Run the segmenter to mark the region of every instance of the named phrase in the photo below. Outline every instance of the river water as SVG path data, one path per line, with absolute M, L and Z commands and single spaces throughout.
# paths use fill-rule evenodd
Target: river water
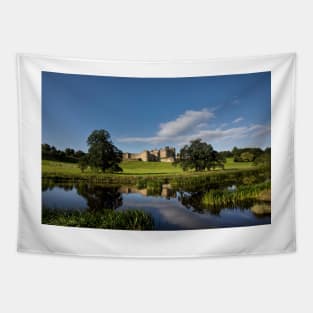
M 138 209 L 150 213 L 153 217 L 156 230 L 178 230 L 201 229 L 221 227 L 230 227 L 260 225 L 271 223 L 271 215 L 266 215 L 254 214 L 251 210 L 252 203 L 236 207 L 225 207 L 212 209 L 204 207 L 199 200 L 202 195 L 198 192 L 189 192 L 182 190 L 174 190 L 168 185 L 164 185 L 158 194 L 151 194 L 145 189 L 139 189 L 129 186 L 113 186 L 93 185 L 89 183 L 54 183 L 47 186 L 43 186 L 42 197 L 42 205 L 45 209 L 68 210 L 78 210 L 82 211 L 86 210 L 97 211 L 105 209 L 124 210 L 129 210 Z M 229 186 L 230 189 L 235 186 Z

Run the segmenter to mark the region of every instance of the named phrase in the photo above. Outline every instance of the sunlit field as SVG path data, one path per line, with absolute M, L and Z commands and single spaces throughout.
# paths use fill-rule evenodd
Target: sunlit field
M 170 174 L 183 174 L 184 172 L 180 166 L 175 166 L 171 163 L 159 162 L 128 161 L 127 161 L 123 161 L 120 165 L 123 170 L 120 174 L 113 174 L 116 175 L 126 174 L 135 175 L 147 175 Z M 83 174 L 76 163 L 70 163 L 42 160 L 42 172 L 45 174 L 53 173 L 54 174 L 59 174 L 78 175 Z M 232 158 L 227 158 L 227 162 L 225 164 L 225 170 L 236 169 L 240 169 L 253 168 L 254 166 L 252 162 L 234 162 Z M 91 169 L 86 169 L 84 174 L 93 173 Z M 219 171 L 222 169 L 218 169 L 215 171 Z

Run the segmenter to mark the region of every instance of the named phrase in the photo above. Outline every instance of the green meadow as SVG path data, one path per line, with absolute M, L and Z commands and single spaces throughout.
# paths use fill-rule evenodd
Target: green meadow
M 124 172 L 119 173 L 109 174 L 110 175 L 118 176 L 129 175 L 152 175 L 154 176 L 170 174 L 170 175 L 174 174 L 189 175 L 196 172 L 189 171 L 184 173 L 180 166 L 175 166 L 171 163 L 159 162 L 128 161 L 123 161 L 120 165 Z M 58 175 L 63 176 L 88 177 L 89 175 L 102 177 L 108 174 L 97 173 L 88 168 L 82 173 L 79 168 L 77 163 L 70 163 L 53 161 L 43 160 L 42 163 L 42 172 L 43 176 L 48 176 L 52 175 L 57 177 Z M 232 158 L 227 158 L 227 162 L 225 164 L 225 170 L 234 170 L 251 169 L 255 168 L 252 162 L 234 162 Z M 221 171 L 220 169 L 216 169 L 215 171 Z

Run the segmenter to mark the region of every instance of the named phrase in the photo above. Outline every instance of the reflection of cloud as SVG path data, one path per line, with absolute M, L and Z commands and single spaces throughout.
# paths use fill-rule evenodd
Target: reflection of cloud
M 246 126 L 226 128 L 227 124 L 223 123 L 220 127 L 213 129 L 208 129 L 209 125 L 205 122 L 214 117 L 214 114 L 205 109 L 199 111 L 187 111 L 175 119 L 175 120 L 160 124 L 160 129 L 155 136 L 145 137 L 127 137 L 116 139 L 120 142 L 131 143 L 146 143 L 155 145 L 160 144 L 171 144 L 181 146 L 195 139 L 200 138 L 204 141 L 209 142 L 220 141 L 228 139 L 240 139 L 248 137 L 253 138 L 259 137 L 258 141 L 262 141 L 264 136 L 270 132 L 270 126 L 258 124 L 254 124 Z M 231 123 L 237 123 L 244 119 L 240 117 L 235 120 Z
M 244 118 L 242 117 L 238 117 L 238 118 L 232 121 L 232 123 L 239 123 L 239 122 L 244 120 Z
M 123 195 L 123 206 L 117 209 L 120 210 L 124 210 L 130 208 L 135 208 L 143 210 L 153 215 L 156 222 L 161 228 L 165 230 L 182 229 L 190 229 L 205 228 L 209 227 L 210 223 L 215 218 L 209 215 L 202 215 L 195 213 L 188 209 L 180 203 L 175 202 L 167 200 L 160 198 L 145 197 L 137 194 L 133 194 L 129 195 Z

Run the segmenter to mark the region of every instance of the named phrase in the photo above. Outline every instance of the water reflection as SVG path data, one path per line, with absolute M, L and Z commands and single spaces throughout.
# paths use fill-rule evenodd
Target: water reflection
M 121 210 L 138 209 L 143 210 L 151 214 L 154 219 L 156 230 L 200 229 L 202 228 L 219 227 L 242 226 L 253 225 L 268 224 L 272 221 L 265 204 L 257 204 L 250 201 L 243 202 L 231 207 L 215 207 L 205 206 L 201 201 L 204 193 L 221 185 L 215 184 L 200 186 L 196 191 L 194 187 L 182 189 L 182 187 L 174 188 L 169 184 L 163 184 L 157 188 L 139 188 L 135 186 L 123 186 L 94 184 L 86 182 L 59 182 L 51 180 L 43 180 L 42 185 L 42 202 L 43 208 L 50 209 L 58 209 L 100 211 L 108 209 Z M 224 188 L 237 189 L 234 185 L 230 184 Z
M 80 183 L 76 185 L 77 193 L 85 198 L 87 201 L 88 208 L 94 211 L 106 209 L 115 209 L 121 206 L 123 202 L 122 198 L 122 194 L 119 187 L 114 187 L 112 186 L 108 188 L 102 186 L 84 183 Z
M 81 208 L 83 204 L 85 208 L 93 211 L 107 209 L 116 209 L 122 205 L 122 194 L 118 186 L 109 186 L 109 187 L 82 182 L 75 183 L 73 182 L 61 181 L 57 182 L 52 180 L 43 180 L 42 184 L 43 198 L 43 207 L 50 208 L 77 209 L 77 207 Z M 64 201 L 64 198 L 68 198 L 73 200 L 73 202 L 68 201 Z M 64 192 L 68 192 L 70 191 L 74 191 L 69 194 Z M 63 194 L 59 191 L 64 190 Z M 52 192 L 54 197 L 50 196 Z
M 205 205 L 202 201 L 204 193 L 205 192 L 193 192 L 189 193 L 183 192 L 179 192 L 178 195 L 178 200 L 186 207 L 191 209 L 195 212 L 202 213 L 200 214 L 205 214 L 206 212 L 210 212 L 210 213 L 215 215 L 219 215 L 222 210 L 225 209 L 225 206 L 219 206 Z M 251 208 L 255 202 L 251 200 L 247 200 L 243 201 L 239 201 L 235 204 L 234 205 L 230 205 L 226 208 L 231 209 L 235 209 L 246 210 Z
M 140 194 L 144 196 L 160 196 L 167 199 L 176 198 L 176 192 L 175 190 L 171 188 L 169 184 L 163 184 L 159 190 L 152 190 L 148 188 L 144 188 L 140 189 L 132 186 L 123 186 L 119 187 L 119 191 L 122 193 L 127 194 L 135 193 Z

